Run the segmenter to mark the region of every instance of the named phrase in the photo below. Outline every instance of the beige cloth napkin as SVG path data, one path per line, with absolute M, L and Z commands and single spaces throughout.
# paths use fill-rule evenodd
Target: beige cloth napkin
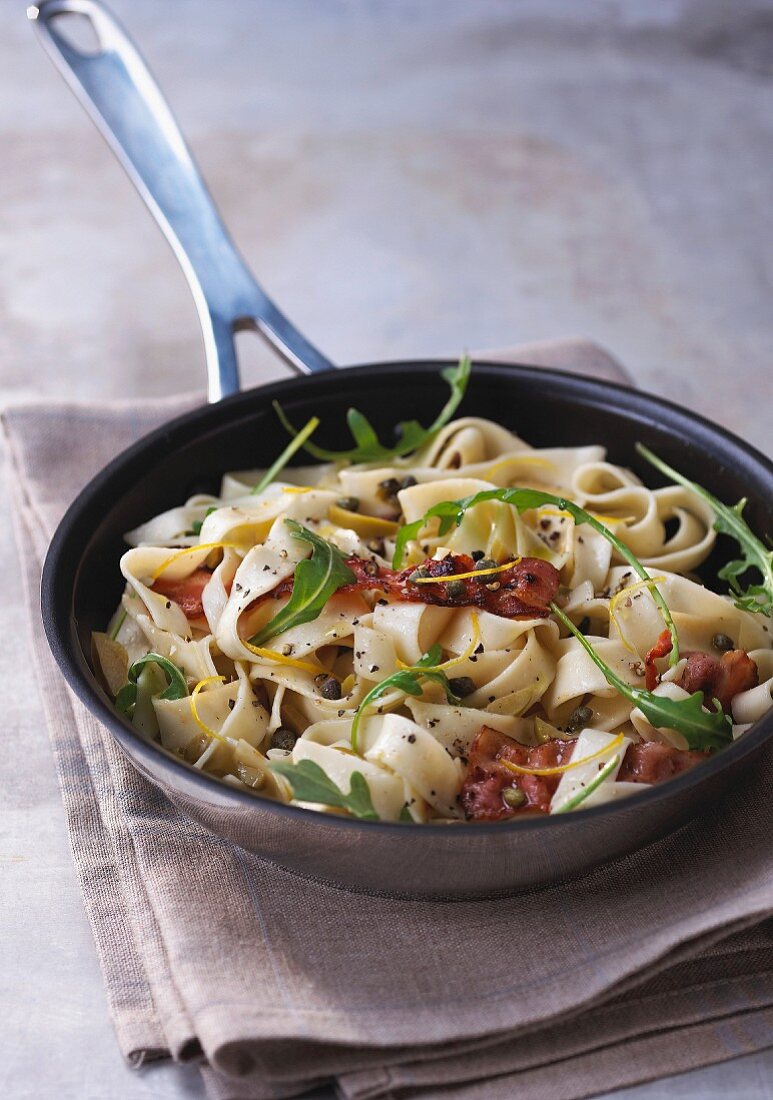
M 183 816 L 130 767 L 109 736 L 66 689 L 46 646 L 39 619 L 38 590 L 42 558 L 57 520 L 86 480 L 117 452 L 158 423 L 199 402 L 200 398 L 87 406 L 44 404 L 14 408 L 4 414 L 22 570 L 30 609 L 33 648 L 75 856 L 120 1048 L 133 1064 L 169 1055 L 182 1061 L 206 1056 L 202 1071 L 215 1100 L 259 1100 L 290 1095 L 331 1080 L 345 1099 L 434 1096 L 451 1100 L 570 1100 L 773 1046 L 773 867 L 770 757 L 707 814 L 655 845 L 576 882 L 507 899 L 451 903 L 409 902 L 355 895 L 300 879 L 223 842 Z M 619 377 L 615 362 L 592 344 L 562 342 L 511 354 Z

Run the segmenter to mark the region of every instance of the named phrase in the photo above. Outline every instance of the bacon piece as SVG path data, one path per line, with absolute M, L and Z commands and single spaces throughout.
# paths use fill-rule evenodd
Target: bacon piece
M 653 784 L 662 782 L 690 769 L 707 758 L 708 754 L 702 752 L 678 749 L 659 742 L 650 741 L 631 745 L 627 750 L 617 777 L 618 781 Z
M 660 634 L 656 643 L 647 653 L 645 657 L 645 686 L 648 691 L 653 691 L 659 682 L 659 674 L 654 662 L 657 658 L 661 658 L 669 654 L 672 649 L 672 638 L 669 630 L 665 630 Z
M 529 775 L 516 775 L 502 764 L 502 760 L 508 760 L 522 767 L 537 768 L 556 767 L 570 762 L 577 742 L 573 740 L 552 739 L 537 747 L 527 747 L 489 727 L 484 727 L 471 744 L 466 775 L 460 792 L 460 801 L 468 821 L 497 821 L 525 814 L 548 814 L 552 797 L 561 779 L 561 774 L 545 776 Z M 695 751 L 680 750 L 658 742 L 643 742 L 629 746 L 618 774 L 618 781 L 653 784 L 662 782 L 690 769 L 707 758 L 708 754 Z M 527 797 L 521 807 L 511 807 L 504 801 L 503 792 L 508 788 L 518 789 Z
M 164 596 L 178 604 L 183 612 L 189 620 L 199 618 L 204 614 L 202 602 L 202 591 L 211 579 L 212 573 L 205 569 L 196 569 L 188 576 L 178 581 L 166 580 L 162 577 L 158 578 L 152 586 L 152 591 Z
M 549 612 L 548 604 L 557 596 L 560 575 L 553 565 L 540 559 L 524 558 L 510 568 L 497 573 L 465 578 L 458 583 L 463 587 L 456 596 L 449 595 L 447 582 L 417 584 L 410 579 L 417 567 L 396 571 L 380 566 L 373 560 L 352 557 L 347 559 L 347 564 L 357 577 L 356 586 L 365 589 L 380 589 L 402 601 L 417 602 L 442 606 L 476 606 L 503 617 L 545 617 Z M 420 567 L 432 577 L 442 578 L 475 571 L 475 562 L 468 555 L 449 555 L 441 560 L 427 559 Z
M 737 694 L 758 685 L 758 670 L 756 664 L 744 650 L 736 649 L 722 654 L 721 658 L 702 652 L 695 652 L 687 655 L 687 662 L 679 681 L 680 685 L 691 694 L 697 691 L 703 692 L 706 706 L 714 710 L 713 701 L 716 697 L 725 712 L 729 712 L 733 698 Z
M 560 775 L 552 776 L 516 775 L 501 764 L 501 760 L 509 760 L 523 767 L 540 768 L 554 767 L 569 761 L 576 741 L 549 740 L 545 744 L 534 747 L 523 746 L 501 732 L 484 726 L 471 745 L 466 776 L 461 791 L 460 800 L 467 819 L 477 821 L 496 821 L 529 811 L 548 813 L 551 798 L 560 780 Z M 527 798 L 522 807 L 513 808 L 504 801 L 502 794 L 507 787 L 521 790 Z

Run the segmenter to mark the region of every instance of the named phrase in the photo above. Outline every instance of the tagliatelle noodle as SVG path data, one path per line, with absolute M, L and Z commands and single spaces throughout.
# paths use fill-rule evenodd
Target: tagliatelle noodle
M 195 767 L 271 798 L 292 800 L 293 786 L 270 770 L 273 761 L 316 764 L 345 793 L 356 771 L 364 777 L 377 816 L 385 820 L 444 821 L 463 818 L 459 797 L 471 747 L 484 725 L 529 748 L 540 744 L 546 721 L 561 730 L 579 707 L 591 715 L 578 739 L 578 760 L 588 745 L 617 745 L 620 760 L 581 803 L 580 809 L 625 797 L 647 785 L 616 780 L 627 747 L 649 739 L 684 749 L 684 737 L 672 730 L 656 728 L 610 685 L 582 647 L 550 616 L 503 617 L 480 607 L 435 605 L 374 588 L 340 588 L 314 616 L 256 644 L 250 641 L 288 604 L 295 570 L 313 551 L 309 543 L 295 537 L 285 520 L 294 520 L 350 557 L 372 561 L 375 570 L 391 565 L 396 525 L 420 519 L 434 505 L 500 487 L 540 488 L 590 510 L 642 560 L 672 612 L 683 657 L 674 669 L 661 657 L 656 695 L 676 699 L 688 696 L 679 683 L 691 651 L 716 654 L 714 639 L 722 634 L 756 661 L 760 683 L 733 698 L 734 737 L 770 710 L 773 667 L 770 619 L 744 611 L 688 576 L 703 562 L 716 542 L 711 508 L 678 485 L 652 490 L 630 472 L 609 462 L 601 445 L 535 448 L 497 423 L 464 416 L 446 425 L 412 456 L 356 466 L 329 463 L 291 468 L 261 493 L 252 494 L 262 470 L 226 473 L 218 495 L 198 495 L 133 529 L 119 567 L 127 583 L 114 636 L 131 662 L 152 651 L 179 667 L 195 697 L 198 725 L 188 698 L 142 700 L 142 731 Z M 643 688 L 645 658 L 664 630 L 663 617 L 650 592 L 602 534 L 548 503 L 520 514 L 515 507 L 492 500 L 469 510 L 441 536 L 435 520 L 407 547 L 406 568 L 449 554 L 485 556 L 499 566 L 527 557 L 549 562 L 560 574 L 560 605 L 625 683 Z M 351 748 L 352 722 L 367 694 L 392 675 L 416 666 L 434 646 L 449 686 L 464 693 L 453 703 L 436 679 L 418 676 L 418 696 L 391 682 L 359 718 L 358 755 Z M 611 752 L 563 772 L 551 809 L 575 799 L 615 755 Z M 198 578 L 202 614 L 190 617 L 154 584 L 174 592 Z M 508 570 L 485 574 L 481 583 L 496 583 Z M 143 675 L 142 684 L 164 684 L 163 675 Z M 460 569 L 465 583 L 475 582 L 474 568 Z M 431 580 L 415 589 L 439 590 Z

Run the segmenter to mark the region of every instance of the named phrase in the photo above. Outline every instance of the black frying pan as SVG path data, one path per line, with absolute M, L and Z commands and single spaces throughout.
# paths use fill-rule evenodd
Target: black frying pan
M 46 560 L 42 584 L 42 615 L 51 649 L 71 687 L 114 736 L 134 765 L 178 806 L 209 829 L 285 867 L 352 888 L 381 893 L 455 897 L 506 892 L 572 876 L 643 845 L 673 829 L 734 784 L 772 737 L 773 714 L 708 762 L 674 780 L 624 801 L 569 815 L 479 826 L 409 825 L 358 822 L 271 802 L 200 773 L 140 736 L 117 713 L 92 672 L 88 658 L 91 631 L 104 629 L 123 588 L 118 566 L 124 532 L 196 491 L 216 492 L 223 471 L 269 464 L 287 441 L 270 406 L 278 398 L 296 423 L 319 414 L 328 433 L 325 446 L 341 446 L 334 433 L 350 403 L 359 407 L 386 436 L 407 410 L 438 408 L 447 392 L 438 375 L 445 362 L 371 364 L 336 373 L 262 293 L 229 240 L 174 122 L 142 62 L 114 21 L 94 0 L 44 0 L 35 22 L 43 43 L 113 146 L 180 257 L 197 301 L 206 340 L 212 404 L 175 419 L 122 453 L 81 492 L 58 527 Z M 609 383 L 533 367 L 476 364 L 463 412 L 498 420 L 536 445 L 604 443 L 612 461 L 632 468 L 651 483 L 654 473 L 637 459 L 633 444 L 639 439 L 728 502 L 748 496 L 748 521 L 758 533 L 773 530 L 773 465 L 750 446 L 717 426 L 667 402 Z M 298 369 L 311 374 L 239 393 L 233 331 L 254 326 Z M 56 18 L 75 11 L 89 16 L 100 38 L 100 53 L 87 57 L 68 44 L 55 29 Z M 709 578 L 723 561 L 717 552 L 705 566 Z

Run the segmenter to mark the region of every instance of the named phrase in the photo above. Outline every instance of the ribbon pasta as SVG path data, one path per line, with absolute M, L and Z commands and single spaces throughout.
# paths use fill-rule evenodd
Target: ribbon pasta
M 410 458 L 344 467 L 329 464 L 294 468 L 259 493 L 252 492 L 263 471 L 237 471 L 224 475 L 218 496 L 198 495 L 131 530 L 120 566 L 126 585 L 110 642 L 127 665 L 154 653 L 178 667 L 188 686 L 188 698 L 160 698 L 164 677 L 148 674 L 137 680 L 141 732 L 198 769 L 271 798 L 293 801 L 293 785 L 271 768 L 280 761 L 317 767 L 346 795 L 357 772 L 365 780 L 373 808 L 382 821 L 458 821 L 464 817 L 459 799 L 472 746 L 484 726 L 528 750 L 539 748 L 546 728 L 577 738 L 577 713 L 583 713 L 581 752 L 576 763 L 539 769 L 514 764 L 510 771 L 529 776 L 562 775 L 551 809 L 600 804 L 640 790 L 642 785 L 617 779 L 623 752 L 647 740 L 683 749 L 677 731 L 657 729 L 610 685 L 578 640 L 544 614 L 508 618 L 476 607 L 403 600 L 378 587 L 340 586 L 311 619 L 297 622 L 259 646 L 250 641 L 287 605 L 296 569 L 313 551 L 284 521 L 291 518 L 333 545 L 345 557 L 372 562 L 375 572 L 390 565 L 397 526 L 420 519 L 432 506 L 498 487 L 539 488 L 572 501 L 599 517 L 651 572 L 672 614 L 682 652 L 714 653 L 717 638 L 749 653 L 759 669 L 759 683 L 732 699 L 735 737 L 770 710 L 773 699 L 773 651 L 770 619 L 741 610 L 693 578 L 715 543 L 711 507 L 680 485 L 651 490 L 630 472 L 607 461 L 603 446 L 533 448 L 499 424 L 472 416 L 451 421 Z M 663 631 L 663 617 L 651 595 L 651 583 L 637 579 L 604 536 L 554 507 L 523 512 L 495 500 L 467 510 L 459 525 L 441 534 L 436 520 L 408 548 L 408 565 L 457 554 L 485 560 L 481 581 L 492 585 L 522 558 L 539 558 L 559 570 L 562 609 L 627 685 L 643 687 L 646 657 Z M 440 654 L 437 676 L 410 683 L 397 675 L 416 668 L 434 646 Z M 674 700 L 688 695 L 678 682 L 685 660 L 663 675 L 655 692 Z M 352 722 L 364 697 L 389 676 L 394 678 L 361 715 L 357 754 L 349 741 Z M 477 574 L 471 568 L 447 579 L 457 584 Z M 300 805 L 323 811 L 326 804 L 298 799 Z M 418 587 L 436 587 L 436 578 L 425 575 Z

